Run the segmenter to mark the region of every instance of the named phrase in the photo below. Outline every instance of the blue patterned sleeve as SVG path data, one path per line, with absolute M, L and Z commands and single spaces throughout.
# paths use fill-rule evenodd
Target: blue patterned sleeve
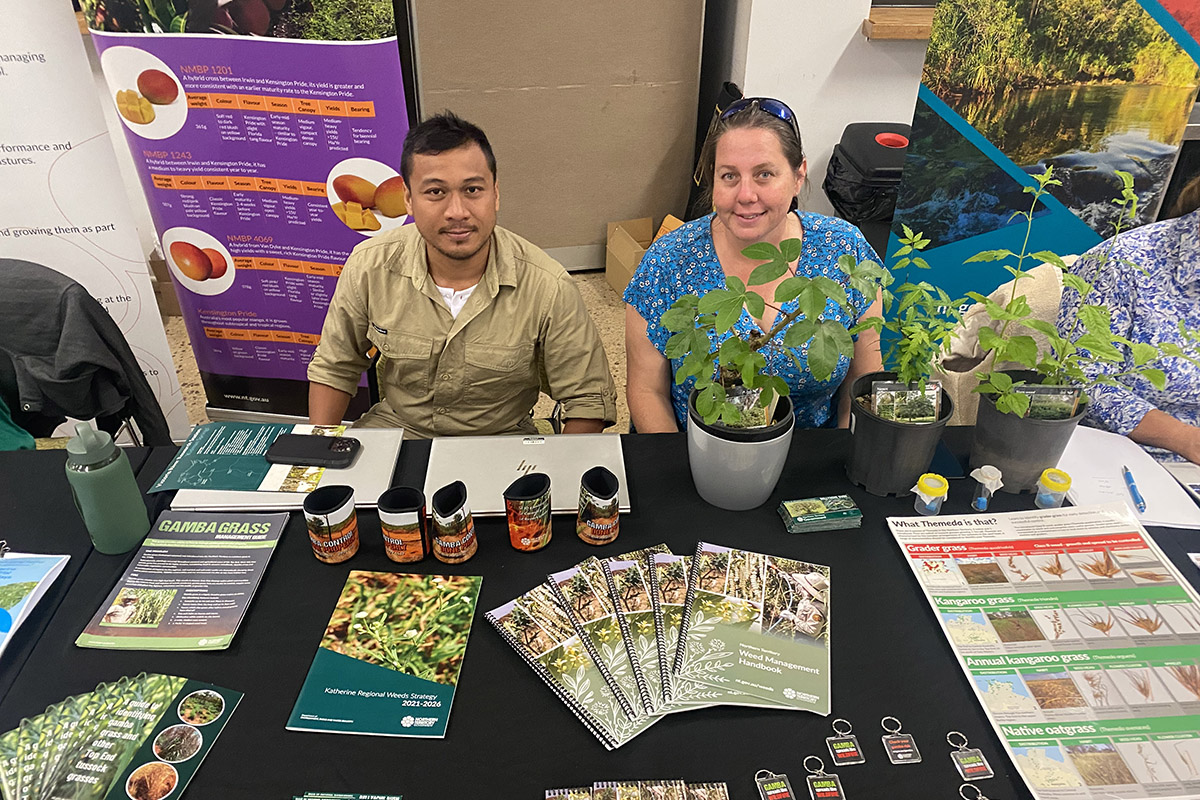
M 882 266 L 884 262 L 865 238 L 858 232 L 855 255 L 861 265 L 862 261 L 870 260 Z M 866 296 L 857 290 L 851 289 L 848 294 L 855 312 L 855 323 L 863 317 L 875 298 Z
M 1111 329 L 1114 334 L 1128 336 L 1132 327 L 1133 291 L 1132 283 L 1134 279 L 1129 267 L 1121 262 L 1134 254 L 1126 252 L 1119 242 L 1112 246 L 1107 262 L 1098 267 L 1097 258 L 1111 245 L 1106 242 L 1085 253 L 1071 268 L 1072 273 L 1080 275 L 1094 284 L 1087 298 L 1087 305 L 1106 305 L 1111 313 Z M 1126 385 L 1114 386 L 1094 383 L 1098 375 L 1116 373 L 1132 367 L 1131 357 L 1126 352 L 1124 362 L 1117 363 L 1084 362 L 1083 367 L 1089 383 L 1084 387 L 1088 395 L 1087 420 L 1095 426 L 1121 435 L 1128 435 L 1155 406 Z M 1084 332 L 1082 324 L 1077 323 L 1081 297 L 1075 289 L 1064 286 L 1057 323 L 1059 334 L 1073 340 Z M 1141 378 L 1124 379 L 1141 382 Z
M 678 268 L 678 258 L 671 245 L 675 237 L 667 236 L 652 244 L 646 252 L 625 290 L 623 298 L 647 322 L 647 335 L 650 342 L 661 352 L 665 351 L 666 343 L 672 334 L 662 326 L 660 319 L 662 314 L 670 308 L 676 298 L 673 289 L 675 273 Z

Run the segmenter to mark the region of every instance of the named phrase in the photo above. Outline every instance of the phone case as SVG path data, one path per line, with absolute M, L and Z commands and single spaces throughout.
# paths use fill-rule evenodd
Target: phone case
M 360 441 L 354 437 L 293 434 L 281 434 L 272 444 L 265 455 L 268 462 L 273 463 L 304 466 L 315 466 L 335 468 L 345 468 L 350 466 L 356 457 L 361 445 Z

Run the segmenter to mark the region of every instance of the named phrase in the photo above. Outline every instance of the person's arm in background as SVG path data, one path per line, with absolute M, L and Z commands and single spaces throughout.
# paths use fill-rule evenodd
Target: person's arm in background
M 599 433 L 616 420 L 616 389 L 601 338 L 576 286 L 569 277 L 563 276 L 546 318 L 542 340 L 543 360 L 548 394 L 562 405 L 563 433 Z
M 307 371 L 309 382 L 309 423 L 316 425 L 338 425 L 342 423 L 346 411 L 363 372 L 371 362 L 366 355 L 371 344 L 365 335 L 369 324 L 366 304 L 356 280 L 358 273 L 353 267 L 354 260 L 352 255 L 338 281 L 323 324 L 321 337 Z
M 1116 374 L 1133 366 L 1131 356 L 1125 352 L 1123 361 L 1114 363 L 1082 362 L 1084 371 L 1091 383 L 1085 387 L 1088 395 L 1088 418 L 1099 427 L 1128 437 L 1139 444 L 1163 448 L 1174 452 L 1195 463 L 1200 463 L 1200 429 L 1165 413 L 1126 385 L 1106 385 L 1093 382 L 1102 374 Z M 1129 337 L 1133 325 L 1131 279 L 1123 262 L 1128 257 L 1117 241 L 1108 253 L 1108 260 L 1097 269 L 1097 262 L 1086 253 L 1071 269 L 1094 283 L 1086 301 L 1092 306 L 1107 306 L 1111 315 L 1111 329 L 1114 334 Z M 1076 328 L 1081 297 L 1075 289 L 1065 286 L 1058 316 L 1058 330 L 1061 335 L 1076 339 Z M 1139 383 L 1143 378 L 1130 378 Z
M 672 405 L 670 394 L 671 376 L 670 361 L 658 351 L 648 339 L 646 322 L 634 307 L 627 304 L 625 312 L 625 339 L 627 374 L 626 394 L 632 422 L 638 433 L 678 432 L 678 427 Z
M 883 370 L 879 332 L 874 329 L 865 329 L 858 334 L 854 346 L 854 353 L 847 372 L 839 389 L 838 414 L 838 428 L 845 428 L 849 427 L 853 385 L 857 377 Z M 878 293 L 873 301 L 861 317 L 882 317 L 882 295 Z

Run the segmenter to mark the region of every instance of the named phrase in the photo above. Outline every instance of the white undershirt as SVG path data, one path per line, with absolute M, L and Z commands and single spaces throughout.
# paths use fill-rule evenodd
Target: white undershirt
M 453 318 L 456 318 L 478 285 L 477 284 L 462 290 L 457 291 L 434 284 L 445 301 L 448 306 Z

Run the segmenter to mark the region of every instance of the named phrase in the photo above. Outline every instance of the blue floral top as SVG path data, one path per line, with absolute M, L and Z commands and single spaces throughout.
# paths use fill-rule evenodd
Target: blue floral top
M 1111 311 L 1113 332 L 1134 341 L 1155 344 L 1171 341 L 1200 357 L 1200 349 L 1184 340 L 1178 329 L 1181 320 L 1190 331 L 1200 329 L 1200 210 L 1179 218 L 1151 224 L 1129 231 L 1111 240 L 1112 249 L 1100 275 L 1094 275 L 1097 264 L 1086 256 L 1105 253 L 1111 242 L 1103 242 L 1077 261 L 1072 269 L 1094 284 L 1087 304 L 1106 304 Z M 1159 391 L 1143 378 L 1122 378 L 1120 387 L 1093 385 L 1087 387 L 1090 403 L 1085 421 L 1097 427 L 1127 436 L 1150 410 L 1157 409 L 1191 425 L 1200 427 L 1200 368 L 1180 358 L 1169 358 L 1156 365 L 1167 374 L 1167 389 Z M 1057 327 L 1065 336 L 1081 300 L 1077 291 L 1065 287 Z M 1180 456 L 1164 449 L 1146 447 L 1158 460 L 1182 460 Z M 1103 365 L 1106 371 L 1117 372 L 1132 368 L 1132 358 L 1127 353 L 1124 363 Z
M 660 322 L 661 315 L 683 294 L 702 294 L 712 289 L 725 288 L 725 276 L 713 245 L 712 214 L 688 223 L 659 239 L 647 250 L 623 297 L 646 321 L 649 341 L 662 353 L 671 334 Z M 858 321 L 872 301 L 848 286 L 848 278 L 836 263 L 840 256 L 847 253 L 879 262 L 879 258 L 854 225 L 843 220 L 810 212 L 796 211 L 802 225 L 802 251 L 795 274 L 808 277 L 827 276 L 845 286 L 853 317 L 830 300 L 821 319 L 838 320 L 849 327 Z M 790 388 L 798 427 L 820 427 L 835 419 L 831 400 L 849 368 L 849 359 L 842 356 L 829 381 L 817 381 L 807 369 L 807 345 L 793 351 L 804 368 L 798 367 L 781 343 L 785 332 L 779 332 L 771 344 L 762 349 L 770 373 L 784 377 Z M 682 386 L 671 382 L 671 395 L 675 416 L 681 428 L 686 427 L 687 401 L 695 380 L 689 378 Z M 743 337 L 758 327 L 745 309 L 733 330 Z M 782 305 L 782 315 L 796 310 L 796 300 Z M 710 334 L 714 351 L 731 332 L 722 337 Z M 671 359 L 672 377 L 683 359 Z

